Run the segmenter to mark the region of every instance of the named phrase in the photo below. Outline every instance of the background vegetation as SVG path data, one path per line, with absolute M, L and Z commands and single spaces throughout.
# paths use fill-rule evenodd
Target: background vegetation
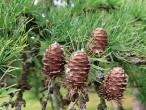
M 108 46 L 103 54 L 105 54 L 103 57 L 95 56 L 90 57 L 91 62 L 95 61 L 99 61 L 99 66 L 92 64 L 93 69 L 90 73 L 89 82 L 92 86 L 91 93 L 89 90 L 89 98 L 90 100 L 87 104 L 87 109 L 91 110 L 96 109 L 99 102 L 99 99 L 92 84 L 94 80 L 101 81 L 98 79 L 102 76 L 95 74 L 97 70 L 102 72 L 105 77 L 112 67 L 120 66 L 124 68 L 129 77 L 129 88 L 125 93 L 126 101 L 123 107 L 127 110 L 132 110 L 132 91 L 135 87 L 138 91 L 137 98 L 142 104 L 146 103 L 146 73 L 145 69 L 146 59 L 146 13 L 145 15 L 146 7 L 146 0 L 74 0 L 61 1 L 61 4 L 56 5 L 57 1 L 55 0 L 40 0 L 36 1 L 32 0 L 0 0 L 0 103 L 1 109 L 8 107 L 9 104 L 5 104 L 2 102 L 9 102 L 9 96 L 12 97 L 12 92 L 15 97 L 11 100 L 13 101 L 12 105 L 16 106 L 19 101 L 24 101 L 24 106 L 26 102 L 26 110 L 32 109 L 36 110 L 41 110 L 41 105 L 39 101 L 42 96 L 40 92 L 45 86 L 42 74 L 41 76 L 43 64 L 42 57 L 49 45 L 56 42 L 62 45 L 67 54 L 67 60 L 70 55 L 70 51 L 74 52 L 74 51 L 83 49 L 88 52 L 88 46 L 87 42 L 93 30 L 100 27 L 104 28 L 106 30 L 108 37 Z M 66 86 L 62 86 L 61 91 L 62 95 L 65 96 L 67 92 Z M 50 100 L 47 105 L 52 109 L 51 102 Z M 108 108 L 114 109 L 109 102 L 108 104 Z M 128 100 L 129 102 L 128 106 L 126 105 Z M 24 97 L 20 95 L 24 93 Z M 13 109 L 9 106 L 9 110 Z

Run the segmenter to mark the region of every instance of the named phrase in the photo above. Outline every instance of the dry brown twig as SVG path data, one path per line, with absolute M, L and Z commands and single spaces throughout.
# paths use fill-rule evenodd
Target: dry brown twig
M 68 109 L 69 110 L 76 110 L 75 107 L 74 107 L 78 100 L 77 98 L 73 103 Z
M 14 104 L 14 101 L 13 103 L 12 98 L 15 96 L 16 92 L 16 91 L 13 92 L 9 93 L 10 97 L 8 101 L 3 103 L 1 106 L 1 107 L 5 106 L 5 110 L 8 110 L 9 105 L 11 104 L 13 108 Z
M 47 94 L 45 99 L 46 100 L 42 102 L 42 110 L 46 110 L 46 106 L 49 98 L 49 94 L 51 90 L 54 86 L 53 80 L 54 81 L 53 79 L 50 79 L 48 85 L 48 89 Z

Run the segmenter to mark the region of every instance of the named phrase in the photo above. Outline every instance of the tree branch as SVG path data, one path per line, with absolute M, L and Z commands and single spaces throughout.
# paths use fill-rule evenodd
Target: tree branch
M 15 110 L 21 110 L 21 108 L 22 104 L 25 108 L 26 104 L 26 103 L 23 99 L 23 101 L 20 101 L 18 102 L 16 107 Z
M 103 96 L 102 95 L 102 94 L 99 89 L 102 85 L 96 81 L 94 81 L 95 89 L 97 93 L 100 98 L 100 104 L 98 106 L 98 110 L 103 110 L 107 108 L 105 100 Z
M 145 58 L 131 57 L 127 60 L 129 61 L 125 61 L 121 59 L 116 58 L 118 57 L 113 56 L 113 60 L 119 62 L 123 64 L 127 63 L 135 65 L 146 65 L 146 58 Z M 110 59 L 111 58 L 107 59 L 110 60 Z
M 59 108 L 62 108 L 63 110 L 64 106 L 62 102 L 63 102 L 63 98 L 62 100 L 63 97 L 60 92 L 60 87 L 59 83 L 54 82 L 54 85 L 52 97 L 54 108 L 56 108 L 56 110 L 59 110 Z
M 53 80 L 51 79 L 48 84 L 48 89 L 47 94 L 45 99 L 46 100 L 42 102 L 42 110 L 46 110 L 46 106 L 49 98 L 49 94 L 51 90 L 54 86 Z
M 26 90 L 30 90 L 31 86 L 29 85 L 27 79 L 28 81 L 28 77 L 30 73 L 30 67 L 33 67 L 34 65 L 34 55 L 35 57 L 38 53 L 38 51 L 35 46 L 30 49 L 32 51 L 31 55 L 28 55 L 28 54 L 24 52 L 22 55 L 23 59 L 23 63 L 24 61 L 23 66 L 22 73 L 19 79 L 18 80 L 17 89 L 21 89 L 18 93 L 15 103 L 15 108 L 16 106 L 15 110 L 21 110 L 21 106 L 24 105 L 24 108 L 26 104 L 24 99 L 23 98 L 23 94 L 25 91 Z M 26 47 L 25 49 L 27 49 Z
M 78 100 L 77 98 L 73 103 L 68 109 L 69 110 L 76 110 L 75 107 L 74 107 Z
M 5 106 L 5 110 L 8 110 L 9 105 L 11 104 L 13 108 L 14 104 L 12 100 L 12 99 L 14 96 L 16 92 L 17 91 L 13 91 L 15 92 L 9 93 L 10 97 L 8 101 L 3 103 L 1 106 L 1 107 Z
M 88 94 L 84 91 L 83 91 L 81 96 L 79 98 L 79 109 L 82 110 L 86 110 L 86 102 L 90 101 L 89 100 Z

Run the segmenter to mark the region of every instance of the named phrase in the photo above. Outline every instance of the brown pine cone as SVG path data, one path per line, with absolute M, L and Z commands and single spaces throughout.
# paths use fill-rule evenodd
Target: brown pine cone
M 105 47 L 106 48 L 108 44 L 108 41 L 107 36 L 108 38 L 106 31 L 102 28 L 96 28 L 96 30 L 92 32 L 92 36 L 91 34 L 90 38 L 89 51 L 88 52 L 89 54 L 93 54 L 93 53 L 97 55 L 98 54 L 105 51 Z
M 69 64 L 67 65 L 67 69 L 66 73 L 67 71 L 67 75 L 66 77 L 71 86 L 71 88 L 75 88 L 79 89 L 83 87 L 87 80 L 89 71 L 90 71 L 90 64 L 88 60 L 88 57 L 86 53 L 82 51 L 78 51 L 76 52 L 75 52 L 71 55 Z
M 47 48 L 49 49 L 46 49 L 46 53 L 44 55 L 44 59 L 43 57 L 44 63 L 44 65 L 43 70 L 47 76 L 51 77 L 55 77 L 62 74 L 64 70 L 64 66 L 65 62 L 64 57 L 64 53 L 63 48 L 62 50 L 60 44 L 56 43 L 52 44 Z
M 103 88 L 104 92 L 102 93 L 105 93 L 105 96 L 108 101 L 112 100 L 117 101 L 122 98 L 123 94 L 123 93 L 125 90 L 127 86 L 128 78 L 127 80 L 127 75 L 124 70 L 120 67 L 116 67 L 114 68 L 110 71 L 108 76 L 107 77 L 104 82 L 105 82 L 106 86 L 104 87 Z

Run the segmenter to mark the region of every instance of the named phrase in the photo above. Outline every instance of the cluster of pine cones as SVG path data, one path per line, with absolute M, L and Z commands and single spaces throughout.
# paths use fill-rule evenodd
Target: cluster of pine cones
M 89 47 L 89 51 L 86 53 L 82 51 L 77 51 L 73 53 L 72 54 L 69 62 L 67 65 L 66 72 L 66 76 L 67 80 L 73 89 L 82 89 L 87 81 L 88 77 L 88 74 L 90 70 L 90 63 L 88 57 L 88 55 L 94 54 L 96 55 L 101 53 L 105 51 L 105 49 L 108 45 L 107 33 L 106 32 L 103 28 L 97 28 L 96 30 L 92 32 L 92 34 L 89 39 L 90 43 Z M 59 75 L 63 74 L 64 70 L 65 63 L 65 54 L 63 49 L 62 49 L 60 44 L 56 43 L 55 43 L 51 45 L 46 50 L 46 52 L 43 59 L 44 61 L 44 67 L 43 69 L 45 74 L 50 78 L 59 76 Z M 104 81 L 106 85 L 102 88 L 102 91 L 107 100 L 117 100 L 121 98 L 125 89 L 127 85 L 127 76 L 123 69 L 119 67 L 117 67 L 112 69 L 106 79 Z

